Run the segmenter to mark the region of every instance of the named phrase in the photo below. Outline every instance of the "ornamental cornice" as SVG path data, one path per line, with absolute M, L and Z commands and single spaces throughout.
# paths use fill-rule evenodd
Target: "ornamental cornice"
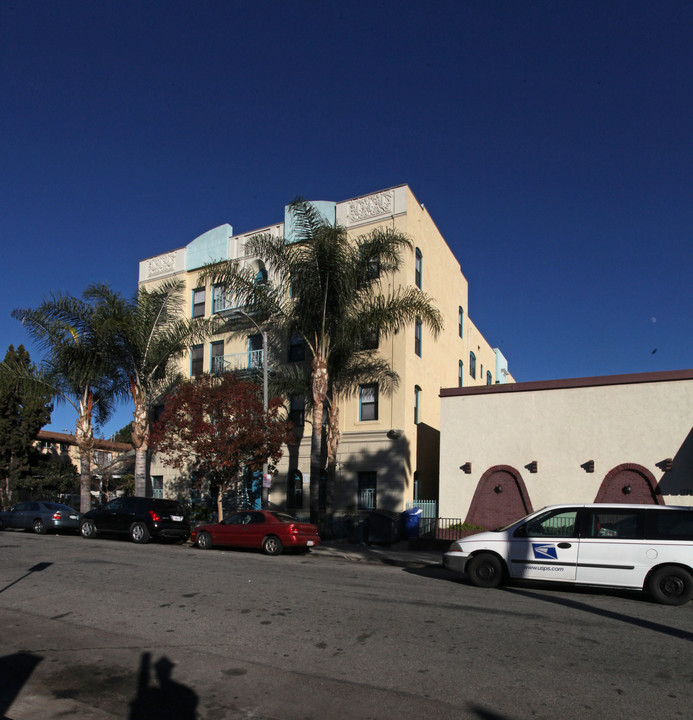
M 347 213 L 347 219 L 349 223 L 356 223 L 387 215 L 392 215 L 394 211 L 394 190 L 389 190 L 383 192 L 355 199 L 349 202 Z

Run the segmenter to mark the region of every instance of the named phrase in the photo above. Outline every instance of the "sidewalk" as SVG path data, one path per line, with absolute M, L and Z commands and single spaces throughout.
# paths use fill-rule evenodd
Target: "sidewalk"
M 316 556 L 333 557 L 353 561 L 374 562 L 408 568 L 416 568 L 442 565 L 442 552 L 438 550 L 423 550 L 409 549 L 409 541 L 402 541 L 389 545 L 354 543 L 338 540 L 323 541 L 318 547 L 311 549 L 311 554 Z

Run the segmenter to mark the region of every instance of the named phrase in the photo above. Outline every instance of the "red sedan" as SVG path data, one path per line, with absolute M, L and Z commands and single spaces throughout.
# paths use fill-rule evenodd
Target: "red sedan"
M 208 549 L 214 546 L 225 546 L 260 549 L 268 555 L 278 555 L 285 549 L 304 549 L 320 545 L 320 539 L 317 527 L 313 524 L 301 522 L 284 513 L 272 511 L 253 511 L 237 511 L 217 524 L 198 526 L 192 530 L 191 541 L 201 549 Z

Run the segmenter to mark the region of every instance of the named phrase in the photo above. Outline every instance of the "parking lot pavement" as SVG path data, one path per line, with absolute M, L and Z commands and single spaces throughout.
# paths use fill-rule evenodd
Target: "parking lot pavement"
M 412 568 L 442 565 L 442 552 L 438 550 L 422 550 L 410 549 L 408 541 L 403 541 L 389 545 L 369 545 L 362 543 L 352 543 L 336 540 L 329 540 L 321 543 L 317 548 L 313 548 L 311 553 L 317 556 L 334 557 L 354 561 L 376 562 L 395 566 Z

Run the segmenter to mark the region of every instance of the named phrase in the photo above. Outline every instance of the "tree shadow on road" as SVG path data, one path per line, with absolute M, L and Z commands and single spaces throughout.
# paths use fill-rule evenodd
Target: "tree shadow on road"
M 176 665 L 163 655 L 153 666 L 159 685 L 151 685 L 151 653 L 145 652 L 141 656 L 138 680 L 138 692 L 136 698 L 131 702 L 129 720 L 196 720 L 197 716 L 198 695 L 188 687 L 171 679 L 172 671 Z
M 38 664 L 42 661 L 42 657 L 22 652 L 0 657 L 0 720 L 6 720 L 6 713 L 17 697 Z

